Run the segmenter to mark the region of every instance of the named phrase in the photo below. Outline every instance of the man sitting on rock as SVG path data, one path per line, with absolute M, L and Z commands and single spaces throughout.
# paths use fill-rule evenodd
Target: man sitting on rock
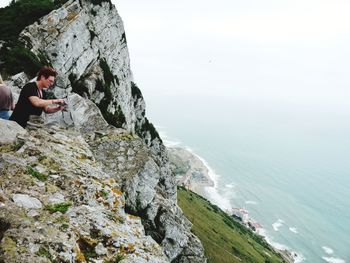
M 47 67 L 43 67 L 39 71 L 35 82 L 30 82 L 25 85 L 21 91 L 18 101 L 14 110 L 9 120 L 15 121 L 24 128 L 26 127 L 30 115 L 35 115 L 40 116 L 44 110 L 46 114 L 47 113 L 53 113 L 66 108 L 63 106 L 65 103 L 63 99 L 51 99 L 47 100 L 43 99 L 42 90 L 48 88 L 54 84 L 55 78 L 57 76 L 57 72 L 53 68 Z M 59 106 L 53 107 L 49 106 L 53 104 L 59 104 Z

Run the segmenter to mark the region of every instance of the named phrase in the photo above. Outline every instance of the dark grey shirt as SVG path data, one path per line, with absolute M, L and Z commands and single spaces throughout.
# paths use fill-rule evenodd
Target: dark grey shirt
M 0 84 L 0 110 L 11 110 L 12 108 L 13 102 L 13 98 L 11 90 L 6 86 L 2 84 Z

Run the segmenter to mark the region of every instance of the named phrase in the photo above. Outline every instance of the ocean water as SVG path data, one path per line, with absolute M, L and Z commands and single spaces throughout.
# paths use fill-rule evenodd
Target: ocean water
M 161 98 L 154 96 L 147 100 L 148 114 L 166 141 L 188 147 L 203 159 L 211 169 L 216 181 L 216 188 L 210 191 L 212 201 L 223 208 L 232 207 L 243 207 L 248 210 L 250 217 L 262 224 L 267 239 L 278 248 L 288 248 L 298 254 L 297 262 L 326 262 L 339 263 L 350 262 L 350 121 L 350 109 L 340 105 L 313 104 L 272 101 L 255 99 L 199 95 L 193 96 L 177 96 L 173 94 Z

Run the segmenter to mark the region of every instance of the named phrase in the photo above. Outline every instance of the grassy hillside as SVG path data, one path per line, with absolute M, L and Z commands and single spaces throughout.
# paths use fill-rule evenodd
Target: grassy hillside
M 219 208 L 212 204 L 202 197 L 182 187 L 178 187 L 178 203 L 187 217 L 193 224 L 192 230 L 199 238 L 204 246 L 207 258 L 209 263 L 257 262 L 268 263 L 287 262 L 269 246 L 264 239 L 250 231 L 244 226 L 234 220 Z

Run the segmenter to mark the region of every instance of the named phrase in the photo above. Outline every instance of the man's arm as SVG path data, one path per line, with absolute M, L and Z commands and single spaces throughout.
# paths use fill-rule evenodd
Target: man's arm
M 39 97 L 35 96 L 31 96 L 27 98 L 29 99 L 29 100 L 34 107 L 43 108 L 44 108 L 50 105 L 55 104 L 63 104 L 64 102 L 64 100 L 60 99 L 53 99 L 48 100 L 40 99 Z
M 58 106 L 56 107 L 45 107 L 44 110 L 45 113 L 54 113 L 58 111 L 62 110 L 66 107 L 64 106 Z

